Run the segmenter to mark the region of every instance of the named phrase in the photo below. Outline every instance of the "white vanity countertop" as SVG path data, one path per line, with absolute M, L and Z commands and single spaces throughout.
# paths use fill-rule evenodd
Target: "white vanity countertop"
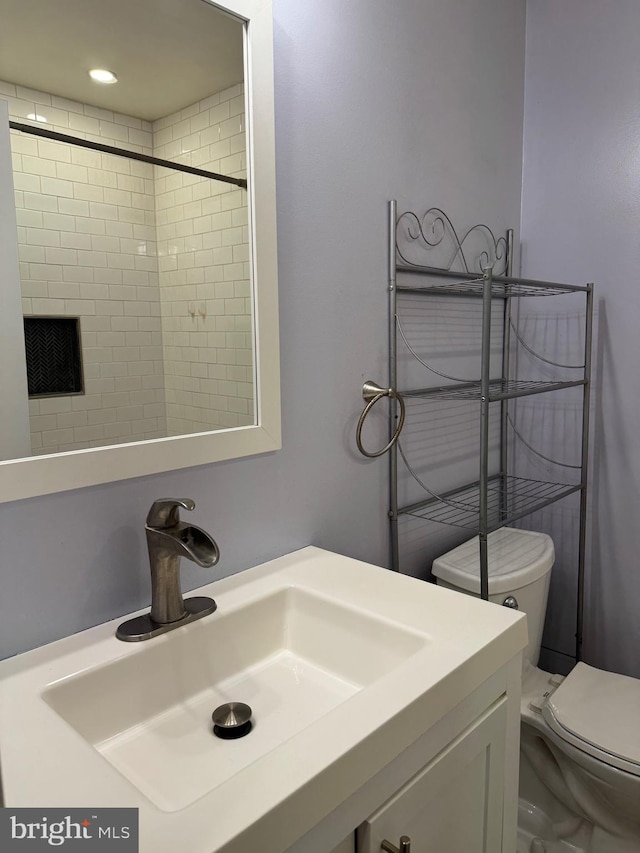
M 142 643 L 121 643 L 114 634 L 124 617 L 0 663 L 0 758 L 6 807 L 139 807 L 141 853 L 212 853 L 283 852 L 340 805 L 526 645 L 526 622 L 522 614 L 311 546 L 188 593 L 215 597 L 219 609 L 203 622 L 283 588 L 304 590 L 327 599 L 337 600 L 390 625 L 399 625 L 418 638 L 417 650 L 387 672 L 190 804 L 172 811 L 162 810 L 130 782 L 41 697 L 52 684 L 143 653 L 148 644 L 170 643 L 172 634 L 193 630 L 199 622 Z

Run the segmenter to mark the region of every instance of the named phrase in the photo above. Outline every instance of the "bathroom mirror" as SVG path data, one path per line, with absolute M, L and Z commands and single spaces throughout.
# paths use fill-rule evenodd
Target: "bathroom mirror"
M 203 0 L 56 0 L 0 0 L 0 258 L 0 500 L 7 501 L 275 450 L 281 447 L 273 106 L 272 17 L 271 0 L 233 0 L 222 5 Z M 98 85 L 88 78 L 89 69 L 111 70 L 118 82 Z

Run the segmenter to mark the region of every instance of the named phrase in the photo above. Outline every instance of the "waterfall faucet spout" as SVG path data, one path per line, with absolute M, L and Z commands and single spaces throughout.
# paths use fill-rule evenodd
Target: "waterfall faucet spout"
M 180 561 L 183 556 L 202 567 L 212 567 L 219 561 L 219 549 L 214 539 L 200 527 L 183 523 L 180 519 L 180 507 L 189 511 L 195 509 L 195 502 L 190 499 L 163 498 L 155 501 L 149 510 L 145 527 L 151 572 L 152 590 L 151 613 L 124 623 L 119 627 L 116 635 L 119 639 L 127 641 L 143 640 L 185 624 L 213 612 L 217 606 L 212 599 L 200 597 L 183 600 L 180 582 Z

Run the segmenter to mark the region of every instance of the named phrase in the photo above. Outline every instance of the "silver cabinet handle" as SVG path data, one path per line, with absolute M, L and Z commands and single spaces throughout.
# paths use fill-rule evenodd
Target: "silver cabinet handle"
M 410 853 L 410 849 L 411 841 L 409 837 L 405 835 L 401 835 L 399 843 L 399 847 L 385 839 L 381 843 L 380 848 L 387 853 Z

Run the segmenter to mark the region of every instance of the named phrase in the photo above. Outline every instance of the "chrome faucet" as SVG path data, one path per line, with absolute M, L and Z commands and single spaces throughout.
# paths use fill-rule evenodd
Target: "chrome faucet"
M 194 597 L 183 599 L 180 584 L 180 559 L 184 556 L 202 567 L 212 567 L 219 561 L 219 548 L 211 536 L 199 527 L 181 522 L 179 512 L 181 508 L 191 511 L 195 508 L 195 502 L 190 499 L 163 498 L 155 501 L 149 510 L 145 527 L 150 563 L 152 587 L 152 600 L 150 613 L 131 619 L 119 626 L 115 636 L 124 641 L 141 641 L 181 626 L 214 612 L 216 604 L 213 599 L 205 597 Z

